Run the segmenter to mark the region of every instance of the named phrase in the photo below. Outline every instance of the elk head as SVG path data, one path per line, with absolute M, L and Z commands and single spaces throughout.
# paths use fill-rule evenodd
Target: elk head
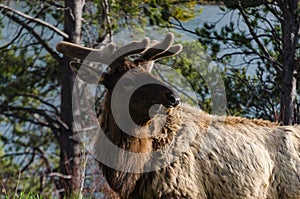
M 179 98 L 171 88 L 151 74 L 151 72 L 154 61 L 162 58 L 176 55 L 182 50 L 182 46 L 178 44 L 173 46 L 174 36 L 172 33 L 168 33 L 165 38 L 161 42 L 150 45 L 150 41 L 148 37 L 140 41 L 135 41 L 116 49 L 115 44 L 110 44 L 100 50 L 88 48 L 66 42 L 60 42 L 56 47 L 58 51 L 69 56 L 94 62 L 100 62 L 108 65 L 108 71 L 103 73 L 99 81 L 99 83 L 104 85 L 108 91 L 107 98 L 110 102 L 110 106 L 117 110 L 119 116 L 124 118 L 124 114 L 120 111 L 118 109 L 127 104 L 123 101 L 130 95 L 129 104 L 129 112 L 131 117 L 134 122 L 141 125 L 146 123 L 150 120 L 149 111 L 153 105 L 162 105 L 168 108 L 177 106 L 179 103 Z M 87 65 L 83 74 L 80 78 L 88 82 L 92 79 L 98 77 L 100 71 Z M 131 57 L 135 54 L 135 58 Z M 73 62 L 72 65 L 77 64 Z

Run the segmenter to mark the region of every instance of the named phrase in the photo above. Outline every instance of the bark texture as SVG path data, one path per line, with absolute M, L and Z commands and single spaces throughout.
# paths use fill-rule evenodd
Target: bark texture
M 64 56 L 62 60 L 61 93 L 61 115 L 62 119 L 65 124 L 65 128 L 61 134 L 59 142 L 60 148 L 60 166 L 62 174 L 66 176 L 70 176 L 70 178 L 61 178 L 61 184 L 65 191 L 63 195 L 67 194 L 67 195 L 78 192 L 80 188 L 81 179 L 80 178 L 80 154 L 81 150 L 79 141 L 75 138 L 76 134 L 74 127 L 74 123 L 72 101 L 72 95 L 75 76 L 68 63 L 74 59 L 67 56 Z M 65 0 L 65 7 L 66 7 L 64 19 L 64 32 L 69 36 L 68 41 L 73 43 L 80 44 L 81 40 L 82 16 L 83 9 L 85 2 L 84 0 Z

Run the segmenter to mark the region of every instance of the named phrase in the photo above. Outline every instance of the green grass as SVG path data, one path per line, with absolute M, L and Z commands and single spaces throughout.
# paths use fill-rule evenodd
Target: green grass
M 40 194 L 27 193 L 27 194 L 23 192 L 22 191 L 19 195 L 15 195 L 12 199 L 44 199 L 45 197 L 38 195 Z M 6 199 L 11 199 L 11 197 L 7 196 L 6 195 Z
M 18 196 L 17 194 L 13 197 L 9 196 L 5 196 L 5 199 L 47 199 L 50 197 L 46 197 L 39 195 L 41 194 L 35 194 L 30 192 L 28 193 L 21 192 Z M 79 199 L 80 198 L 79 194 L 74 194 L 74 195 L 69 198 L 75 199 Z M 90 199 L 90 197 L 82 197 L 85 199 Z M 0 198 L 1 199 L 2 199 L 1 195 Z M 66 196 L 65 198 L 67 199 Z

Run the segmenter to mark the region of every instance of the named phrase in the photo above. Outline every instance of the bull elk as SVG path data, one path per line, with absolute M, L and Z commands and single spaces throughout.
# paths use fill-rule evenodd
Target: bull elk
M 109 66 L 109 71 L 103 74 L 99 82 L 106 87 L 107 93 L 104 102 L 104 110 L 99 121 L 104 134 L 98 137 L 95 148 L 98 154 L 111 164 L 107 165 L 100 162 L 105 176 L 110 186 L 123 198 L 189 198 L 193 199 L 210 198 L 255 199 L 272 198 L 300 198 L 300 126 L 283 126 L 263 120 L 232 117 L 213 116 L 199 109 L 180 103 L 177 94 L 164 83 L 159 80 L 150 73 L 153 64 L 156 60 L 178 54 L 182 50 L 182 45 L 173 45 L 174 36 L 170 32 L 161 43 L 151 44 L 148 38 L 137 42 L 133 42 L 117 49 L 113 43 L 100 50 L 87 48 L 62 41 L 57 46 L 57 51 L 76 58 L 105 63 Z M 112 92 L 118 87 L 119 91 L 132 93 L 129 100 L 128 110 L 129 114 L 123 111 L 122 94 Z M 149 110 L 157 104 L 165 106 L 165 110 L 162 114 L 158 109 L 150 117 Z M 110 154 L 110 149 L 102 140 L 107 139 L 119 149 Z M 132 90 L 137 82 L 145 80 L 151 82 Z M 127 121 L 133 120 L 134 124 L 127 125 Z M 89 57 L 90 52 L 98 56 Z M 167 164 L 158 165 L 165 160 Z M 92 73 L 98 72 L 91 68 Z M 153 153 L 157 155 L 153 160 Z M 171 157 L 173 161 L 166 161 Z M 119 126 L 125 125 L 125 129 Z

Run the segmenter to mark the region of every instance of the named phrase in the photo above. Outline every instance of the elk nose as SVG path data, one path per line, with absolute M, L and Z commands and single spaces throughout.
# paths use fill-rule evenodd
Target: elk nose
M 168 93 L 170 92 L 166 93 L 166 98 L 168 101 L 170 107 L 175 107 L 179 104 L 180 100 L 180 98 L 174 94 L 172 93 Z

